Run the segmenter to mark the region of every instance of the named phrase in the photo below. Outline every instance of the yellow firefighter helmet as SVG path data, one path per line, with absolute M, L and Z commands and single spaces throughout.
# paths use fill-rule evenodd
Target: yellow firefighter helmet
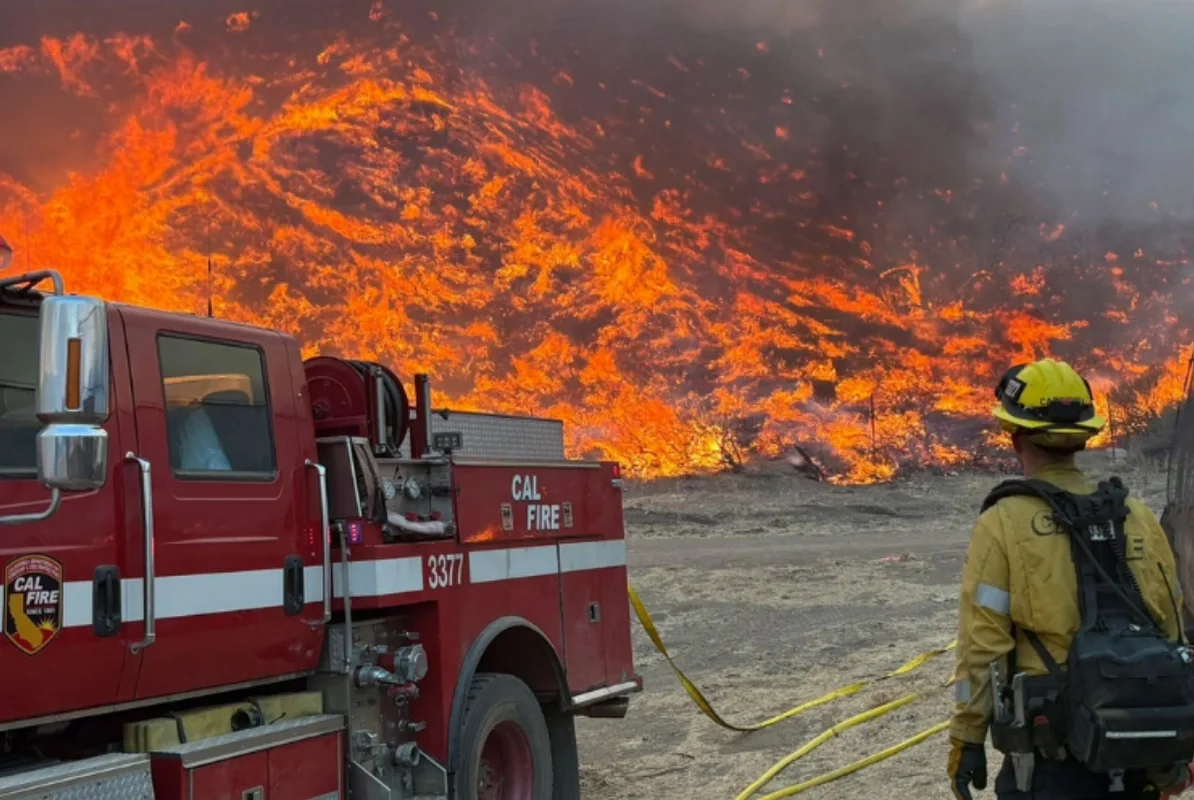
M 1091 386 L 1067 363 L 1051 359 L 1044 359 L 1029 364 L 1014 366 L 1004 375 L 995 391 L 996 397 L 1001 403 L 992 410 L 1003 429 L 1012 433 L 1018 432 L 1034 443 L 1043 447 L 1065 449 L 1081 447 L 1104 427 L 1106 421 L 1096 413 Z

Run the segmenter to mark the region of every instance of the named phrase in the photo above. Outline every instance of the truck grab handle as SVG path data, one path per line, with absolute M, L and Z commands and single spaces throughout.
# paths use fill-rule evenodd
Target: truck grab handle
M 332 619 L 332 573 L 330 523 L 328 505 L 327 482 L 327 467 L 307 459 L 305 465 L 315 470 L 318 474 L 320 486 L 321 529 L 323 566 L 323 598 L 324 610 L 323 621 L 325 625 Z
M 135 654 L 153 644 L 156 640 L 154 596 L 155 591 L 154 536 L 154 521 L 151 470 L 150 462 L 130 451 L 126 455 L 126 461 L 136 462 L 140 470 L 142 510 L 143 518 L 145 567 L 144 587 L 144 638 L 141 642 L 130 645 L 130 651 Z

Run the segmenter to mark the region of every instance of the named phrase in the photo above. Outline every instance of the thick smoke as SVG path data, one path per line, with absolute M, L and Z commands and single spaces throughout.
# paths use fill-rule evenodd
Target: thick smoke
M 1187 137 L 1194 128 L 1194 85 L 1187 79 L 1194 65 L 1194 7 L 1188 3 L 1051 0 L 1045 3 L 997 5 L 976 9 L 966 17 L 979 67 L 987 74 L 997 110 L 991 145 L 996 153 L 1009 153 L 1022 146 L 1027 152 L 1013 162 L 1014 175 L 1056 200 L 1062 210 L 1090 220 L 1157 221 L 1158 215 L 1187 220 L 1194 214 L 1194 198 L 1190 191 L 1194 170 Z
M 601 30 L 599 51 L 636 61 L 652 54 L 666 56 L 684 33 L 719 43 L 705 53 L 710 60 L 733 53 L 741 59 L 740 40 L 758 39 L 769 44 L 773 60 L 787 62 L 789 87 L 796 95 L 820 93 L 832 81 L 851 85 L 856 102 L 840 104 L 823 130 L 822 146 L 842 141 L 842 128 L 870 128 L 879 147 L 901 148 L 901 134 L 915 130 L 917 150 L 947 159 L 964 144 L 971 159 L 966 177 L 973 181 L 1012 180 L 1022 184 L 1059 219 L 1156 223 L 1161 218 L 1189 219 L 1194 212 L 1194 160 L 1189 157 L 1188 134 L 1194 130 L 1194 85 L 1188 78 L 1194 68 L 1194 6 L 1177 0 L 1124 3 L 1113 0 L 1045 0 L 1010 2 L 983 0 L 742 0 L 656 0 L 652 2 L 593 2 L 589 0 L 544 0 L 521 14 L 484 16 L 468 25 L 473 31 L 492 23 L 500 30 L 538 31 L 547 38 L 561 37 L 572 44 Z M 903 163 L 912 175 L 933 168 L 912 151 Z M 818 63 L 801 62 L 800 52 L 812 47 L 821 53 Z M 934 114 L 961 115 L 957 125 L 935 124 Z

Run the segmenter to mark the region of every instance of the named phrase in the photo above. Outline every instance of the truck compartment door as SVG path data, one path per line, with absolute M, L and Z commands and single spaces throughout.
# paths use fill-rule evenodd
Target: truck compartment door
M 605 628 L 609 624 L 606 618 L 602 575 L 591 564 L 601 542 L 589 541 L 585 542 L 563 542 L 559 545 L 560 557 L 561 608 L 564 633 L 565 667 L 570 691 L 574 695 L 606 685 L 606 645 Z

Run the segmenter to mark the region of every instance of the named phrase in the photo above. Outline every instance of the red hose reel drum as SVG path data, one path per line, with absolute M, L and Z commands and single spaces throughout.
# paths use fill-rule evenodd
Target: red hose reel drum
M 378 448 L 388 449 L 394 457 L 407 434 L 410 422 L 410 404 L 403 384 L 387 367 L 371 362 L 353 361 L 327 356 L 311 358 L 304 362 L 310 402 L 317 436 L 354 436 L 367 438 Z M 383 440 L 379 440 L 377 424 L 381 401 L 387 429 Z

